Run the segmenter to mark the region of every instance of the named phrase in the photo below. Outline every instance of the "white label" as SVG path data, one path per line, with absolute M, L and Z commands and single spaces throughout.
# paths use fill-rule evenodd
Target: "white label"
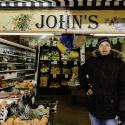
M 67 61 L 63 61 L 63 64 L 66 65 L 67 63 Z
M 57 76 L 57 74 L 53 74 L 53 78 L 56 78 Z
M 65 74 L 65 78 L 68 78 L 68 74 Z
M 32 100 L 32 104 L 36 103 L 35 102 L 35 97 L 33 95 Z
M 57 61 L 53 61 L 53 62 L 50 63 L 52 64 L 57 64 Z
M 77 61 L 74 61 L 74 65 L 77 65 Z

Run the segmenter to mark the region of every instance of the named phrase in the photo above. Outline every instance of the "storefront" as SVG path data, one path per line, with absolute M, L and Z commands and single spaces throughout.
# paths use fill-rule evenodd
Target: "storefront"
M 46 0 L 48 1 L 40 0 L 31 0 L 28 2 L 24 0 L 22 1 L 8 1 L 0 1 L 0 13 L 1 17 L 0 24 L 0 60 L 1 68 L 0 72 L 1 80 L 1 90 L 7 89 L 16 86 L 16 89 L 20 90 L 25 89 L 29 92 L 27 97 L 24 101 L 26 102 L 27 98 L 29 98 L 33 101 L 29 102 L 32 106 L 36 106 L 33 104 L 35 95 L 47 94 L 45 95 L 71 94 L 71 93 L 75 96 L 71 89 L 79 85 L 78 80 L 78 70 L 79 66 L 85 62 L 85 55 L 87 56 L 95 49 L 99 35 L 109 36 L 112 42 L 113 46 L 124 53 L 125 49 L 124 37 L 125 35 L 125 23 L 124 10 L 125 2 L 121 0 L 106 0 L 105 2 L 102 0 L 84 0 L 86 1 L 78 0 L 69 0 L 65 1 L 61 0 Z M 43 111 L 42 113 L 48 117 L 49 117 L 49 109 L 51 104 L 47 103 L 48 107 L 39 109 Z M 27 117 L 23 113 L 20 119 L 32 119 L 36 112 L 38 113 L 37 109 L 31 113 L 32 117 L 28 115 Z M 42 119 L 41 114 L 37 114 L 40 121 Z M 57 102 L 54 102 L 55 106 L 52 110 L 56 108 Z M 18 118 L 19 113 L 13 111 L 10 113 L 17 113 Z M 9 96 L 9 93 L 5 93 L 7 94 L 2 96 Z M 44 119 L 46 124 L 47 120 L 48 119 Z M 21 90 L 17 93 L 21 92 L 25 95 Z M 49 124 L 54 124 L 53 121 Z M 27 88 L 31 88 L 30 90 Z M 78 94 L 75 90 L 76 94 Z M 17 99 L 15 102 L 17 103 Z M 5 116 L 3 120 L 5 120 Z

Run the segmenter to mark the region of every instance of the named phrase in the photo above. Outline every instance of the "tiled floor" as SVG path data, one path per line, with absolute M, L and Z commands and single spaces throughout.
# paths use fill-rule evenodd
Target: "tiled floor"
M 85 105 L 84 99 L 77 97 L 77 102 L 76 104 L 72 104 L 72 101 L 71 96 L 67 95 L 63 96 L 58 97 L 59 102 L 58 105 L 57 112 L 55 118 L 56 118 L 56 122 L 60 121 L 70 123 L 77 123 L 79 125 L 90 125 L 89 119 L 88 117 L 88 113 L 84 105 Z M 57 123 L 56 125 L 58 125 Z

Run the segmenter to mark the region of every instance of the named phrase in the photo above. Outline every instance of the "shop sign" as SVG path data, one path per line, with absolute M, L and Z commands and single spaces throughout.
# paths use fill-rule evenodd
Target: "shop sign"
M 125 33 L 125 14 L 124 16 L 125 11 L 106 10 L 104 11 L 96 11 L 72 10 L 66 11 L 68 10 L 0 10 L 1 17 L 0 24 L 0 32 L 41 32 L 70 33 L 83 33 L 81 34 L 90 33 Z

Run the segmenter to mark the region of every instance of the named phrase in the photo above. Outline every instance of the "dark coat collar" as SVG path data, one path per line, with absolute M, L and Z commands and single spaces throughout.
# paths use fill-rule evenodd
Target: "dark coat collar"
M 121 59 L 121 60 L 125 61 L 125 54 L 124 53 L 114 49 L 111 50 L 111 55 L 115 58 Z M 101 55 L 100 54 L 98 50 L 99 49 L 97 49 L 93 51 L 92 54 L 93 57 L 97 57 Z

